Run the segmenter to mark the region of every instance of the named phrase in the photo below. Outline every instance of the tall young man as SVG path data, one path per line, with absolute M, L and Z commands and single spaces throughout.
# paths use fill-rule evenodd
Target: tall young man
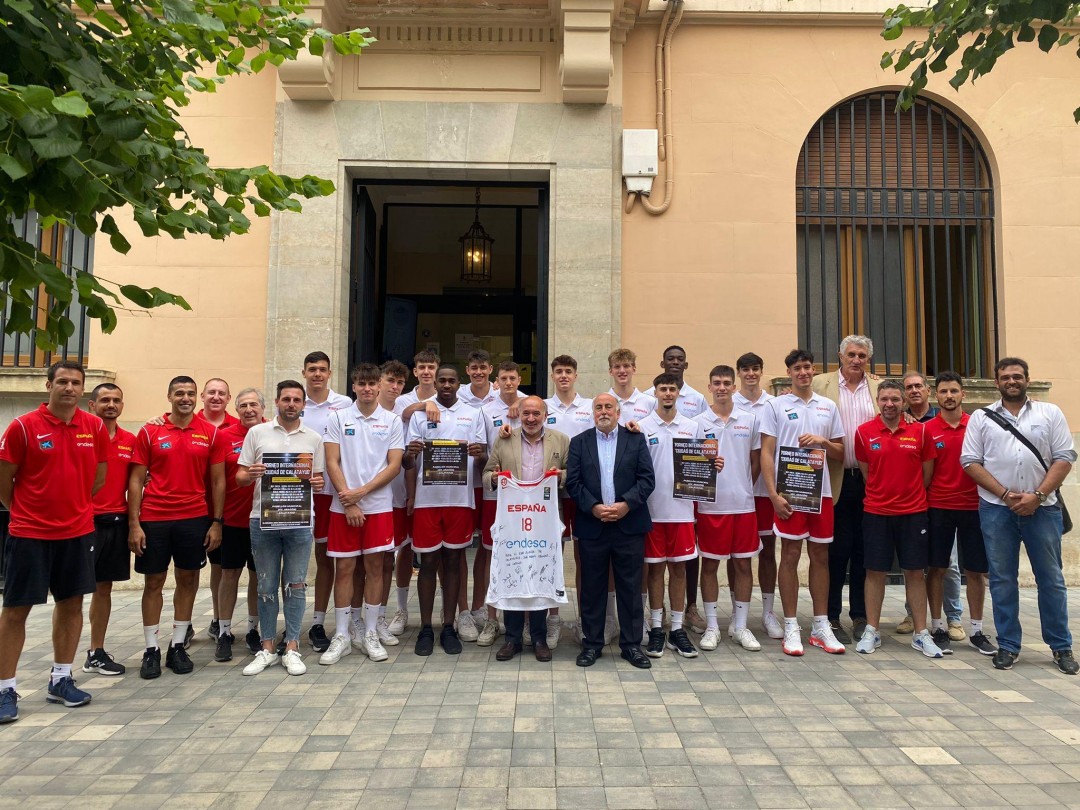
M 774 611 L 777 574 L 775 540 L 773 533 L 774 513 L 765 482 L 758 474 L 753 485 L 757 532 L 762 544 L 762 550 L 758 557 L 758 579 L 762 602 L 762 626 L 771 639 L 783 639 L 783 628 Z M 751 412 L 755 416 L 759 429 L 767 402 L 774 397 L 762 388 L 764 361 L 760 356 L 750 351 L 740 356 L 736 362 L 736 370 L 739 380 L 739 390 L 732 396 L 735 407 Z M 733 570 L 729 561 L 729 582 L 733 580 Z
M 54 662 L 45 698 L 49 702 L 77 708 L 91 701 L 91 695 L 76 686 L 71 674 L 81 632 L 83 595 L 95 592 L 93 496 L 106 480 L 109 438 L 101 419 L 78 408 L 86 380 L 84 369 L 77 363 L 62 361 L 50 366 L 47 377 L 48 402 L 11 422 L 0 441 L 0 501 L 10 512 L 6 578 L 0 622 L 0 724 L 18 720 L 17 667 L 25 639 L 25 624 L 33 605 L 45 604 L 50 593 L 54 599 L 53 636 Z
M 701 438 L 716 440 L 718 445 L 716 492 L 714 500 L 698 502 L 698 542 L 702 565 L 702 597 L 705 608 L 706 629 L 701 641 L 702 650 L 715 650 L 720 638 L 717 611 L 719 562 L 726 559 L 732 600 L 732 619 L 729 625 L 729 636 L 746 650 L 759 651 L 761 646 L 747 625 L 753 582 L 751 562 L 763 547 L 758 534 L 753 492 L 754 482 L 760 474 L 761 439 L 756 417 L 748 410 L 736 407 L 734 400 L 736 372 L 730 366 L 718 365 L 709 372 L 709 390 L 714 400 L 711 408 L 696 419 L 701 429 Z
M 931 658 L 941 658 L 944 652 L 937 647 L 926 626 L 926 594 L 924 572 L 928 559 L 926 488 L 933 473 L 935 449 L 922 424 L 903 420 L 903 387 L 895 381 L 883 380 L 878 387 L 877 398 L 878 416 L 857 428 L 854 448 L 866 483 L 863 529 L 865 548 L 867 626 L 856 647 L 857 653 L 872 654 L 881 643 L 878 631 L 886 577 L 895 555 L 904 574 L 906 593 L 915 626 L 911 646 Z
M 101 419 L 110 438 L 105 484 L 93 496 L 95 538 L 94 555 L 96 587 L 89 604 L 90 644 L 83 670 L 109 676 L 125 674 L 126 668 L 105 651 L 105 638 L 111 614 L 113 583 L 130 580 L 131 554 L 128 546 L 127 487 L 136 436 L 118 426 L 117 421 L 123 411 L 123 391 L 113 383 L 102 383 L 94 388 L 89 398 L 89 411 Z
M 361 363 L 352 370 L 351 377 L 356 401 L 352 408 L 335 413 L 328 423 L 324 439 L 327 472 L 337 496 L 331 506 L 330 531 L 327 552 L 334 562 L 336 574 L 334 586 L 336 629 L 329 648 L 320 658 L 320 664 L 332 664 L 351 651 L 350 624 L 354 570 L 358 557 L 362 557 L 365 571 L 362 650 L 372 661 L 385 661 L 388 657 L 378 630 L 384 583 L 384 557 L 393 554 L 395 545 L 393 517 L 393 493 L 390 485 L 400 470 L 404 441 L 400 418 L 379 405 L 380 370 L 375 364 Z M 398 639 L 387 631 L 388 641 L 396 645 Z
M 158 678 L 162 672 L 158 633 L 162 604 L 162 592 L 171 562 L 175 578 L 173 630 L 165 665 L 179 675 L 192 672 L 193 664 L 185 649 L 201 569 L 206 563 L 206 552 L 221 544 L 225 487 L 223 463 L 214 463 L 218 430 L 195 415 L 196 383 L 189 376 L 178 376 L 169 381 L 167 393 L 172 410 L 163 416 L 163 425 L 146 424 L 137 435 L 128 487 L 129 546 L 135 555 L 135 571 L 144 575 L 142 611 L 145 648 L 139 675 L 145 679 Z M 210 484 L 211 517 L 207 515 L 207 480 Z
M 656 408 L 656 399 L 639 391 L 634 385 L 633 378 L 636 373 L 636 353 L 625 348 L 617 348 L 608 355 L 608 362 L 612 385 L 608 393 L 616 397 L 619 407 L 620 427 L 632 421 L 637 422 L 644 418 Z
M 468 356 L 466 362 L 466 373 L 470 380 L 469 386 L 460 388 L 458 394 L 459 400 L 472 407 L 479 408 L 492 402 L 499 397 L 498 387 L 492 384 L 490 379 L 493 369 L 490 354 L 485 350 L 479 349 L 471 352 Z
M 823 475 L 819 513 L 796 511 L 777 489 L 777 473 L 781 447 L 824 449 L 827 459 L 842 459 L 844 430 L 835 404 L 813 390 L 814 356 L 808 351 L 796 348 L 786 356 L 785 363 L 791 383 L 791 392 L 767 401 L 761 424 L 761 459 L 762 473 L 775 513 L 773 534 L 782 540 L 778 581 L 784 613 L 784 631 L 783 650 L 786 655 L 801 656 L 804 652 L 797 614 L 799 583 L 798 565 L 805 539 L 809 558 L 809 589 L 813 607 L 813 624 L 810 643 L 832 654 L 842 654 L 846 649 L 836 638 L 830 626 L 827 610 L 829 587 L 829 545 L 833 540 L 833 501 L 829 475 Z
M 326 552 L 329 524 L 329 515 L 333 492 L 328 478 L 322 490 L 314 493 L 314 526 L 313 530 L 316 568 L 313 618 L 308 636 L 314 652 L 324 653 L 331 643 L 324 630 L 324 622 L 334 578 L 334 567 Z M 326 425 L 333 412 L 351 407 L 352 401 L 349 397 L 335 392 L 330 388 L 331 368 L 330 358 L 325 352 L 315 351 L 305 356 L 302 367 L 302 375 L 306 389 L 305 403 L 301 415 L 304 424 L 320 436 L 324 434 Z
M 412 574 L 412 561 L 410 529 L 411 520 L 407 513 L 407 493 L 404 470 L 400 469 L 391 484 L 393 509 L 395 553 L 384 558 L 384 591 L 382 595 L 379 628 L 381 638 L 384 631 L 396 637 L 404 632 L 407 621 L 407 597 Z M 384 410 L 394 413 L 397 400 L 401 394 L 408 377 L 408 369 L 401 361 L 389 360 L 380 365 L 379 404 Z M 395 586 L 396 570 L 407 556 L 407 565 L 403 570 L 405 603 L 400 605 L 389 623 L 385 617 L 391 590 Z M 354 580 L 354 604 L 357 591 Z
M 654 389 L 658 404 L 657 409 L 639 422 L 639 429 L 645 437 L 655 476 L 655 488 L 646 500 L 653 525 L 645 540 L 645 561 L 648 565 L 648 592 L 650 615 L 646 654 L 654 659 L 662 657 L 666 646 L 686 658 L 696 657 L 698 653 L 683 627 L 684 607 L 686 603 L 686 562 L 697 556 L 694 528 L 694 501 L 675 498 L 674 443 L 676 439 L 695 440 L 701 438 L 702 431 L 696 420 L 681 413 L 676 406 L 680 385 L 676 375 L 664 373 L 654 379 Z M 663 628 L 665 572 L 668 576 L 671 611 L 671 629 L 666 638 Z
M 429 420 L 424 413 L 413 413 L 406 432 L 405 468 L 418 470 L 413 516 L 413 547 L 422 556 L 418 587 L 422 625 L 416 641 L 415 653 L 424 656 L 430 655 L 435 647 L 432 620 L 437 574 L 441 571 L 443 599 L 443 625 L 439 643 L 447 654 L 461 654 L 461 644 L 453 622 L 460 586 L 460 559 L 471 542 L 473 527 L 473 465 L 466 460 L 465 484 L 445 484 L 429 478 L 424 469 L 425 456 L 431 452 L 435 441 L 458 443 L 472 459 L 486 457 L 486 438 L 482 412 L 460 402 L 456 395 L 459 385 L 458 371 L 453 366 L 441 365 L 436 374 L 436 403 L 440 417 L 438 422 Z

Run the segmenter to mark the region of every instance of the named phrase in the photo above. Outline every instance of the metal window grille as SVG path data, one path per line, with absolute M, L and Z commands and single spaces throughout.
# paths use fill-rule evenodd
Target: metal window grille
M 987 376 L 997 349 L 993 183 L 986 155 L 971 129 L 941 105 L 920 98 L 909 111 L 896 110 L 897 92 L 875 92 L 845 101 L 823 115 L 808 134 L 800 154 L 796 175 L 797 257 L 800 344 L 810 349 L 826 368 L 835 368 L 838 344 L 846 334 L 867 334 L 875 343 L 874 370 L 884 375 L 915 368 L 931 375 L 947 369 L 969 376 Z

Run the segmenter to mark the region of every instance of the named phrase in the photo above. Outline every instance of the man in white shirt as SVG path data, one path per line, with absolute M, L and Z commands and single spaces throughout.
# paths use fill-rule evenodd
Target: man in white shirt
M 499 393 L 498 388 L 491 383 L 490 378 L 493 368 L 490 355 L 486 350 L 479 349 L 471 352 L 468 356 L 466 362 L 466 373 L 470 380 L 470 385 L 459 389 L 458 398 L 465 404 L 478 408 L 492 402 L 497 398 Z
M 398 609 L 385 628 L 395 636 L 402 635 L 407 623 L 407 609 L 408 593 L 412 575 L 412 559 L 410 529 L 410 520 L 407 510 L 407 491 L 404 471 L 402 468 L 392 482 L 395 553 L 384 560 L 384 588 L 381 613 L 384 618 L 391 590 L 396 581 L 398 593 Z M 396 405 L 408 377 L 408 368 L 401 361 L 391 360 L 380 365 L 379 403 L 385 410 L 396 413 Z M 354 603 L 357 591 L 354 585 Z M 404 599 L 400 598 L 404 590 Z
M 633 378 L 636 373 L 636 354 L 627 348 L 617 348 L 608 355 L 609 370 L 612 380 L 612 385 L 608 393 L 615 396 L 620 408 L 620 426 L 624 426 L 631 421 L 638 422 L 650 413 L 656 408 L 656 399 L 639 391 L 633 384 Z

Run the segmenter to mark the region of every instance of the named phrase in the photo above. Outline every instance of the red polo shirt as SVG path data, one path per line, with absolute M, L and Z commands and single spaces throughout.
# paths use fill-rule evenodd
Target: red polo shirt
M 220 431 L 215 447 L 213 463 L 223 462 L 225 466 L 226 487 L 224 513 L 224 524 L 231 527 L 248 528 L 252 508 L 254 483 L 242 487 L 236 484 L 236 476 L 241 449 L 249 428 L 238 422 L 236 425 Z
M 969 418 L 969 414 L 963 413 L 958 427 L 951 427 L 940 414 L 924 424 L 936 451 L 935 468 L 928 491 L 928 505 L 933 508 L 960 510 L 976 510 L 980 507 L 977 486 L 973 479 L 965 473 L 960 463 L 960 456 Z
M 218 428 L 220 431 L 240 424 L 238 417 L 234 416 L 226 411 L 224 415 L 224 419 L 222 423 Z M 202 409 L 195 415 L 199 418 L 209 423 L 205 413 L 205 409 Z
M 101 418 L 82 410 L 76 410 L 70 424 L 55 417 L 43 403 L 38 409 L 13 420 L 0 440 L 0 459 L 17 465 L 10 514 L 9 533 L 15 537 L 44 540 L 64 540 L 84 536 L 94 531 L 92 499 L 92 491 L 98 465 L 107 461 L 109 438 Z
M 200 418 L 195 417 L 185 429 L 174 425 L 166 413 L 163 425 L 145 425 L 137 434 L 133 463 L 146 466 L 150 476 L 144 489 L 140 519 L 146 521 L 178 520 L 207 516 L 206 498 L 208 475 L 218 430 Z
M 94 516 L 102 515 L 127 514 L 127 492 L 130 468 L 134 451 L 135 435 L 117 426 L 115 435 L 109 444 L 107 460 L 108 466 L 105 484 L 93 497 Z
M 858 461 L 868 465 L 864 505 L 865 512 L 884 516 L 913 514 L 927 510 L 927 499 L 923 481 L 922 462 L 935 458 L 935 448 L 923 423 L 908 424 L 902 419 L 895 431 L 889 431 L 879 415 L 858 427 L 855 438 L 855 454 Z

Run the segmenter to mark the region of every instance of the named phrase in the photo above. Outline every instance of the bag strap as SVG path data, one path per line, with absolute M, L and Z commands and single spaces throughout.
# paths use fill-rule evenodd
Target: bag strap
M 991 420 L 1010 433 L 1026 447 L 1039 461 L 1045 472 L 1048 471 L 1049 467 L 1038 450 L 1029 439 L 1021 433 L 1009 422 L 999 414 L 988 407 L 980 408 Z

